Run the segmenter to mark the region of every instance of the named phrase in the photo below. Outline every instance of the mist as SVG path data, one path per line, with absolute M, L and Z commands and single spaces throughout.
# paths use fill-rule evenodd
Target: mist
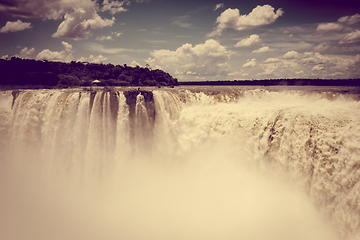
M 257 170 L 235 160 L 233 154 L 225 154 L 230 149 L 219 143 L 215 143 L 210 148 L 191 153 L 188 157 L 176 163 L 164 164 L 162 159 L 132 159 L 118 165 L 105 177 L 84 180 L 81 185 L 75 185 L 71 174 L 50 177 L 51 183 L 43 181 L 38 166 L 25 164 L 23 171 L 15 170 L 7 176 L 1 190 L 5 197 L 2 201 L 2 239 L 71 239 L 130 239 L 247 239 L 251 240 L 270 239 L 336 239 L 336 235 L 325 220 L 313 206 L 307 197 L 293 184 L 285 181 L 276 174 Z M 237 154 L 237 158 L 246 157 L 246 153 L 241 156 Z

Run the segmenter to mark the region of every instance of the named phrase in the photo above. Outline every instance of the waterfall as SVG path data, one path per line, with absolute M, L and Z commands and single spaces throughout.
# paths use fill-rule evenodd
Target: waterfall
M 2 157 L 0 164 L 0 189 L 5 197 L 0 202 L 2 217 L 0 231 L 9 239 L 238 239 L 358 239 L 360 231 L 360 104 L 358 94 L 340 88 L 318 89 L 304 87 L 291 89 L 238 87 L 232 88 L 181 87 L 173 89 L 114 89 L 14 90 L 0 92 L 0 153 Z

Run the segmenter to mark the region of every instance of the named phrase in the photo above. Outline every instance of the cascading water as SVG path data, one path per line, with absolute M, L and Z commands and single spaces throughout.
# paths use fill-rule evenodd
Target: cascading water
M 310 88 L 280 89 L 259 89 L 246 87 L 228 88 L 189 88 L 134 90 L 125 89 L 101 90 L 17 90 L 0 92 L 0 189 L 2 196 L 0 200 L 0 238 L 20 240 L 94 239 L 245 239 L 249 240 L 272 239 L 358 239 L 360 230 L 360 105 L 357 94 L 344 94 L 336 89 L 315 90 Z

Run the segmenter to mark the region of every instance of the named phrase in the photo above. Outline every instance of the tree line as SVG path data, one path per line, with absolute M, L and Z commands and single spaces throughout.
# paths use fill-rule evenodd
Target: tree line
M 88 86 L 96 85 L 99 86 L 174 86 L 178 85 L 177 79 L 172 77 L 170 74 L 158 69 L 152 70 L 149 66 L 143 67 L 138 66 L 134 67 L 125 65 L 102 64 L 73 61 L 69 63 L 61 62 L 56 62 L 44 60 L 24 59 L 13 57 L 10 59 L 0 59 L 0 85 L 7 86 L 38 87 L 65 87 Z

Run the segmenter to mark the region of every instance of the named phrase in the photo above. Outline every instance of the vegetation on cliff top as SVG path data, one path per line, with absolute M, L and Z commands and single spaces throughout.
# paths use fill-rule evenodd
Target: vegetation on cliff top
M 0 85 L 6 86 L 41 87 L 64 87 L 87 86 L 97 85 L 98 86 L 173 86 L 178 85 L 177 79 L 172 77 L 170 74 L 158 69 L 153 70 L 148 67 L 143 68 L 139 66 L 133 67 L 125 65 L 102 64 L 78 62 L 73 61 L 69 63 L 59 62 L 43 61 L 31 59 L 23 59 L 14 57 L 8 60 L 0 59 Z

